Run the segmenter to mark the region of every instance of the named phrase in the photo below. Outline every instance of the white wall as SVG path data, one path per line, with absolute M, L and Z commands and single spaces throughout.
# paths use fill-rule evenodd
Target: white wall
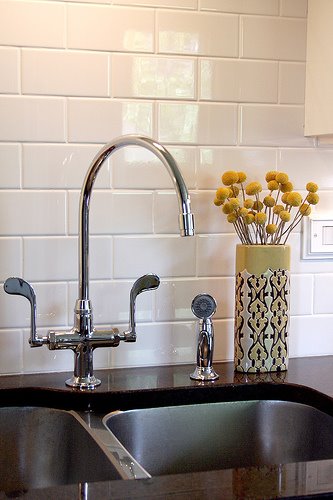
M 77 293 L 77 219 L 79 190 L 90 161 L 101 145 L 119 135 L 134 132 L 153 136 L 165 144 L 178 161 L 191 192 L 196 219 L 197 237 L 181 239 L 177 234 L 177 205 L 171 182 L 163 167 L 147 152 L 131 149 L 124 150 L 102 169 L 96 185 L 91 208 L 91 290 L 96 324 L 125 327 L 128 319 L 128 296 L 132 281 L 145 272 L 156 272 L 163 280 L 158 291 L 140 295 L 137 306 L 138 343 L 113 349 L 100 349 L 95 352 L 95 367 L 106 367 L 195 362 L 195 323 L 189 307 L 196 293 L 207 292 L 215 296 L 219 304 L 215 320 L 216 342 L 215 359 L 222 360 L 233 358 L 233 277 L 235 236 L 212 201 L 223 170 L 244 169 L 252 179 L 262 180 L 267 169 L 287 171 L 300 191 L 310 179 L 320 184 L 324 207 L 333 208 L 333 149 L 317 149 L 312 139 L 303 137 L 306 30 L 306 0 L 153 0 L 29 1 L 3 0 L 0 5 L 0 187 L 0 281 L 12 275 L 22 276 L 34 285 L 38 303 L 38 326 L 41 331 L 72 326 L 72 313 Z M 300 232 L 292 236 L 292 312 L 290 350 L 292 356 L 333 354 L 333 262 L 300 261 Z M 29 308 L 26 300 L 0 292 L 0 373 L 47 371 L 72 369 L 72 352 L 28 348 Z

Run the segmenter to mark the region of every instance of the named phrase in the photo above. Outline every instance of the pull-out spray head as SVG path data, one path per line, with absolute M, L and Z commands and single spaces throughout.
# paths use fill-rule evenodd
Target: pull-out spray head
M 192 300 L 191 310 L 196 317 L 200 319 L 199 326 L 197 353 L 197 366 L 194 372 L 190 375 L 190 379 L 202 381 L 212 381 L 220 377 L 214 370 L 212 364 L 214 344 L 214 330 L 211 318 L 216 313 L 217 304 L 215 299 L 210 294 L 199 294 Z

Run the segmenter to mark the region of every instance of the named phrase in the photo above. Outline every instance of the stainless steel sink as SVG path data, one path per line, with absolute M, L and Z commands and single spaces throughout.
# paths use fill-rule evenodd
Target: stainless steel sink
M 333 458 L 333 417 L 308 405 L 287 401 L 265 400 L 254 400 L 165 407 L 114 412 L 106 416 L 103 421 L 106 426 L 129 454 L 151 475 L 157 475 L 276 464 L 305 461 L 313 461 Z
M 25 407 L 6 407 L 0 409 L 0 491 L 4 491 L 8 494 L 15 492 L 23 492 L 28 489 L 90 481 L 102 481 L 122 478 L 118 471 L 119 465 L 114 466 L 102 444 L 97 442 L 87 426 L 72 412 L 47 408 Z

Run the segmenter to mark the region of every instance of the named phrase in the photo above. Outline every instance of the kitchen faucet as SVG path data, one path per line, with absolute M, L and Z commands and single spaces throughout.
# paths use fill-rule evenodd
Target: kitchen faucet
M 117 347 L 121 341 L 128 342 L 136 342 L 135 317 L 135 300 L 138 294 L 144 291 L 155 289 L 159 286 L 159 277 L 153 274 L 148 274 L 138 279 L 132 287 L 130 298 L 130 325 L 128 331 L 120 333 L 118 329 L 112 327 L 108 330 L 96 330 L 93 324 L 93 313 L 91 301 L 89 297 L 89 211 L 91 195 L 95 180 L 104 161 L 116 151 L 127 146 L 140 146 L 154 153 L 161 161 L 171 176 L 177 196 L 180 214 L 179 218 L 180 232 L 181 236 L 194 236 L 194 220 L 190 205 L 190 199 L 187 188 L 179 169 L 172 155 L 160 144 L 151 138 L 137 135 L 126 135 L 118 138 L 104 146 L 97 154 L 93 160 L 87 172 L 81 191 L 79 206 L 79 295 L 74 307 L 74 327 L 68 331 L 49 331 L 45 337 L 39 337 L 36 330 L 36 298 L 32 286 L 21 278 L 8 278 L 3 286 L 7 293 L 26 297 L 29 301 L 31 306 L 31 331 L 29 343 L 34 348 L 45 344 L 50 350 L 61 349 L 72 349 L 74 353 L 74 375 L 66 381 L 66 385 L 82 389 L 94 389 L 102 382 L 93 375 L 93 350 L 98 347 Z

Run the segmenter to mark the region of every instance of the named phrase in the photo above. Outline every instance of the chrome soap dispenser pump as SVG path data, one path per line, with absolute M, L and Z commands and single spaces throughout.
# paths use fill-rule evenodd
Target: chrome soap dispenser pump
M 214 329 L 211 317 L 215 314 L 217 306 L 216 300 L 210 294 L 199 294 L 192 301 L 191 309 L 193 313 L 199 320 L 199 328 L 197 350 L 197 365 L 195 371 L 190 376 L 191 379 L 201 381 L 212 381 L 218 379 L 219 375 L 215 371 L 212 365 L 214 346 Z

